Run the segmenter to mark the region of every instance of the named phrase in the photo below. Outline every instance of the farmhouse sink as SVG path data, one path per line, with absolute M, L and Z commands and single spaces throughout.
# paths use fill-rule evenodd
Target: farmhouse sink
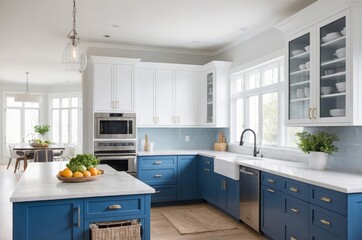
M 214 160 L 214 171 L 219 174 L 230 178 L 235 180 L 239 180 L 239 166 L 236 162 L 236 161 L 241 160 L 250 160 L 254 161 L 258 160 L 262 161 L 264 159 L 255 157 L 240 155 L 237 156 L 229 157 L 216 157 Z

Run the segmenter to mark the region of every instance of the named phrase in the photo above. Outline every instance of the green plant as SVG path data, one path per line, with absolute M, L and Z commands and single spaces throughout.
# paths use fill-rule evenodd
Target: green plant
M 73 172 L 78 170 L 81 168 L 85 167 L 85 169 L 87 169 L 91 167 L 95 167 L 99 164 L 99 160 L 92 154 L 77 154 L 75 157 L 71 158 L 68 164 L 66 164 L 67 167 L 73 171 Z
M 311 151 L 322 152 L 329 154 L 331 154 L 338 151 L 338 148 L 332 143 L 339 140 L 336 134 L 320 131 L 313 133 L 309 133 L 305 131 L 301 132 L 296 133 L 296 134 L 299 138 L 300 142 L 298 144 L 299 149 L 306 153 L 310 153 Z
M 34 126 L 35 133 L 36 132 L 43 136 L 50 130 L 50 126 L 48 125 L 38 125 Z

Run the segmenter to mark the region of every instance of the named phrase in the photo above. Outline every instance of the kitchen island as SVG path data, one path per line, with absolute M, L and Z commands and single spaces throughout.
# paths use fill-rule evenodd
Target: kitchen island
M 26 170 L 20 180 L 10 199 L 13 204 L 13 239 L 34 239 L 38 240 L 45 239 L 90 239 L 90 230 L 89 226 L 91 223 L 117 221 L 124 220 L 136 220 L 140 222 L 141 228 L 142 240 L 150 240 L 150 196 L 155 190 L 151 187 L 128 174 L 124 172 L 118 172 L 106 165 L 99 165 L 100 169 L 104 170 L 104 174 L 95 181 L 79 183 L 64 183 L 59 181 L 56 176 L 65 166 L 65 162 L 53 162 L 49 163 L 31 163 Z

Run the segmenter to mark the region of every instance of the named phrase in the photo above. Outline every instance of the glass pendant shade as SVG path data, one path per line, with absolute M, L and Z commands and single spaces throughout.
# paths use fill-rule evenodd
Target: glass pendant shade
M 82 72 L 86 67 L 87 63 L 87 59 L 86 54 L 83 47 L 78 43 L 73 46 L 73 41 L 71 40 L 67 45 L 63 52 L 62 62 L 66 71 L 77 72 Z
M 17 102 L 40 102 L 40 96 L 38 95 L 22 94 L 18 94 L 14 95 L 14 101 Z

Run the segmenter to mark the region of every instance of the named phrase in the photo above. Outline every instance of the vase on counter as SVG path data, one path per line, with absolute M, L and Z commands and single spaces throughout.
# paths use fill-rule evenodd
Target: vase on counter
M 310 168 L 316 170 L 322 170 L 326 168 L 328 157 L 329 154 L 323 152 L 319 152 L 311 151 L 308 155 L 308 159 Z

